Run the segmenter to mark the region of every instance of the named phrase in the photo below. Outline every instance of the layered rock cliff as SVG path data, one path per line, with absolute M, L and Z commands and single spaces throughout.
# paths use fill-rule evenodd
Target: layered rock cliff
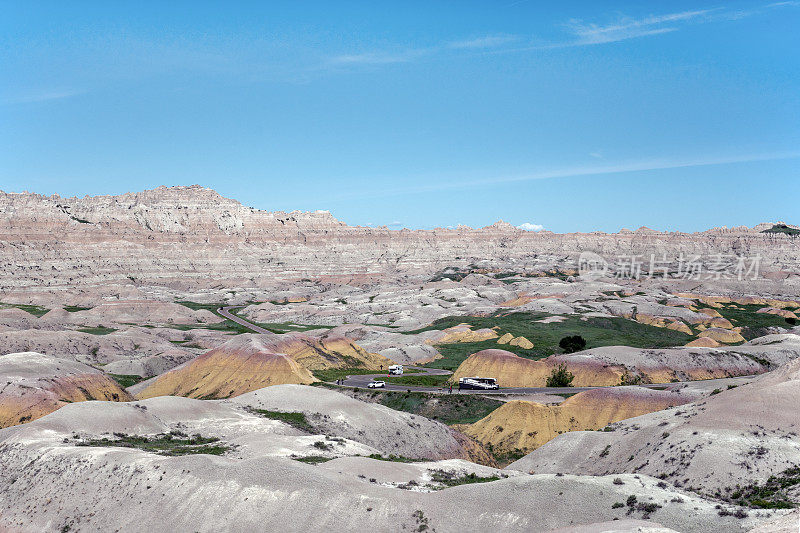
M 0 193 L 0 288 L 108 283 L 154 283 L 163 285 L 223 287 L 271 285 L 275 280 L 363 278 L 431 273 L 448 266 L 464 266 L 480 261 L 495 263 L 548 258 L 555 262 L 589 250 L 605 256 L 636 254 L 719 254 L 760 255 L 767 269 L 795 271 L 800 260 L 800 240 L 789 235 L 762 233 L 756 228 L 722 228 L 694 234 L 657 232 L 646 228 L 613 234 L 595 233 L 558 234 L 525 232 L 503 222 L 480 229 L 395 230 L 347 226 L 327 212 L 268 212 L 248 207 L 197 185 L 162 188 L 124 195 L 71 198 L 24 193 Z

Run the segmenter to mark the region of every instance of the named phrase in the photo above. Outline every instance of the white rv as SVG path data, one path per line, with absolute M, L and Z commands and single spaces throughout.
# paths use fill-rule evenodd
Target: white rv
M 389 374 L 394 375 L 402 375 L 403 373 L 403 366 L 401 365 L 392 365 L 388 367 Z

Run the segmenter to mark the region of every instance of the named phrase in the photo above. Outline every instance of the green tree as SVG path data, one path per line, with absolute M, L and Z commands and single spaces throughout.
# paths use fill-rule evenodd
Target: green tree
M 578 334 L 574 336 L 569 336 L 565 337 L 560 340 L 559 345 L 565 353 L 571 353 L 576 352 L 582 350 L 586 347 L 586 340 Z
M 563 363 L 552 370 L 551 375 L 547 378 L 546 387 L 570 387 L 575 375 L 568 371 L 565 363 Z

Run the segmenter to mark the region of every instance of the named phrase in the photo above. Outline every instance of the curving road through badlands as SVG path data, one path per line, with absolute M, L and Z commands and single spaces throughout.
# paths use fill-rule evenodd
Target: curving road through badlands
M 387 375 L 383 373 L 348 375 L 341 384 L 348 387 L 359 388 L 368 388 L 368 384 L 374 380 L 381 380 L 386 381 L 386 388 L 381 390 L 425 392 L 445 394 L 449 393 L 449 387 L 440 387 L 418 386 L 391 383 L 386 380 Z M 521 387 L 502 388 L 498 390 L 460 390 L 455 386 L 451 393 L 466 394 L 544 394 L 571 394 L 604 387 Z M 741 376 L 732 378 L 724 378 L 696 381 L 689 381 L 655 384 L 644 384 L 639 386 L 655 389 L 684 385 L 701 385 L 703 389 L 725 388 L 729 384 L 740 384 L 755 376 Z M 217 309 L 219 315 L 257 333 L 264 334 L 271 332 L 230 312 L 231 309 L 240 308 L 244 306 L 224 306 Z M 452 371 L 415 366 L 405 366 L 415 371 L 412 375 L 451 375 Z

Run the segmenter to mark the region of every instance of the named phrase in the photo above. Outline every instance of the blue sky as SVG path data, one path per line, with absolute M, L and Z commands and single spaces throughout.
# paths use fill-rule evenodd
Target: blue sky
M 200 183 L 248 205 L 267 210 L 328 210 L 346 223 L 418 228 L 488 225 L 499 219 L 560 232 L 649 227 L 685 231 L 779 220 L 800 224 L 800 2 L 544 2 L 511 0 L 490 2 L 217 2 L 4 2 L 0 30 L 0 190 L 63 195 L 116 194 L 158 186 Z

